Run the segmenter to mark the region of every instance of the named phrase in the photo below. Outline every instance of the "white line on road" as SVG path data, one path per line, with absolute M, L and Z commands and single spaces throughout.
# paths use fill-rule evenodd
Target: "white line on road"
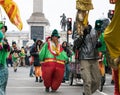
M 9 78 L 9 80 L 33 80 L 35 78 Z
M 103 95 L 109 95 L 103 92 L 101 92 L 98 90 L 96 91 Z
M 19 87 L 14 86 L 16 87 L 12 86 L 14 87 L 9 87 L 9 86 L 6 88 L 12 88 L 10 89 L 15 88 L 20 89 L 18 88 L 26 89 L 30 89 L 37 88 L 41 89 L 46 88 L 44 86 L 32 87 L 27 86 L 25 87 L 26 86 L 22 87 L 23 86 Z M 59 88 L 64 88 L 62 89 L 66 88 L 64 89 L 73 88 L 78 88 L 80 87 L 74 86 L 70 87 L 72 86 L 66 86 L 68 87 L 64 86 Z

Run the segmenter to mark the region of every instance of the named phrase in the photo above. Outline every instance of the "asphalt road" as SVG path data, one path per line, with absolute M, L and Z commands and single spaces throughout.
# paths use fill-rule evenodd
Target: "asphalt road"
M 82 95 L 83 90 L 83 86 L 81 86 L 82 82 L 81 80 L 77 81 L 77 83 L 75 79 L 74 82 L 73 86 L 69 86 L 69 82 L 63 83 L 61 85 L 57 92 L 53 93 L 52 92 L 48 93 L 45 92 L 45 88 L 43 84 L 44 83 L 35 82 L 35 77 L 29 77 L 29 73 L 30 67 L 18 67 L 18 68 L 17 72 L 14 72 L 12 67 L 9 67 L 9 76 L 8 83 L 6 91 L 6 95 Z M 98 90 L 92 95 L 113 95 L 113 90 L 114 86 L 113 85 L 112 86 L 110 82 L 111 78 L 111 75 L 107 74 L 106 77 L 106 81 L 105 85 L 103 89 L 103 92 L 101 92 Z

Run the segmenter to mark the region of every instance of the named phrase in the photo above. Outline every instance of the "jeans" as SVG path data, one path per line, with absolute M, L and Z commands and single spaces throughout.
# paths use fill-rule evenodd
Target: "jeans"
M 65 66 L 64 78 L 65 80 L 69 80 L 70 67 L 70 64 L 68 63 L 66 63 Z
M 7 66 L 3 67 L 4 66 L 0 65 L 0 95 L 6 95 L 5 92 L 6 94 L 6 89 L 8 78 L 8 70 Z
M 34 72 L 33 68 L 34 70 L 34 65 L 32 64 L 30 68 L 30 74 L 28 75 L 32 76 Z

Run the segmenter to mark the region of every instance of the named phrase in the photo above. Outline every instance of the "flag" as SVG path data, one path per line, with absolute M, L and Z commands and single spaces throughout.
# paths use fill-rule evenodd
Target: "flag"
M 21 19 L 19 10 L 17 4 L 12 0 L 0 0 L 0 4 L 3 8 L 8 16 L 11 22 L 12 23 L 21 31 L 23 27 L 22 20 Z
M 4 2 L 4 0 L 0 0 L 0 4 L 3 4 Z

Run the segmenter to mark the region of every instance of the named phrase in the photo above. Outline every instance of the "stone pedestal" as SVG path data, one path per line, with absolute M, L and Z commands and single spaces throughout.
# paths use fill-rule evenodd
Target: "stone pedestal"
M 45 17 L 44 13 L 43 12 L 43 0 L 33 0 L 33 12 L 29 19 L 28 18 L 27 22 L 30 26 L 30 38 L 33 39 L 38 39 L 45 40 L 46 30 L 49 30 L 47 29 L 49 26 L 49 22 Z

